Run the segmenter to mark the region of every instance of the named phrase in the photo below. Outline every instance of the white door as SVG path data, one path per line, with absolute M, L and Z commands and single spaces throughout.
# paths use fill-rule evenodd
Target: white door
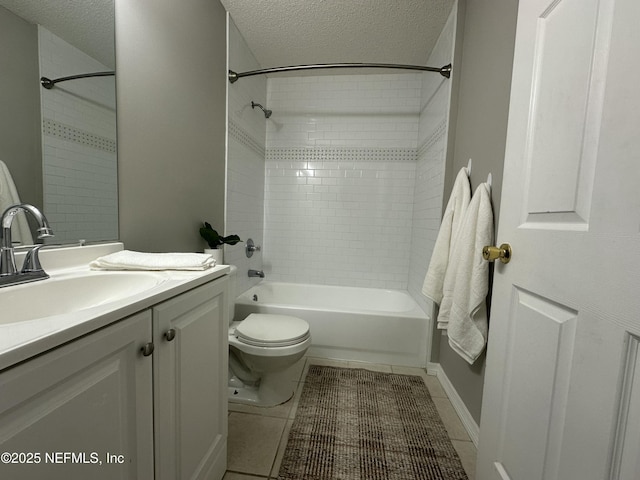
M 518 18 L 501 211 L 497 243 L 510 242 L 514 253 L 510 264 L 497 264 L 493 290 L 486 375 L 479 443 L 477 479 L 640 480 L 640 193 L 640 1 L 634 0 L 520 0 Z

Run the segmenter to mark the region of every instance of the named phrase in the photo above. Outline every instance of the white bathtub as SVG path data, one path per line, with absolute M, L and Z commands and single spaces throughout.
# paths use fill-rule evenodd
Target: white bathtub
M 399 365 L 425 366 L 429 349 L 429 318 L 406 291 L 364 288 L 285 283 L 263 281 L 236 298 L 235 319 L 241 320 L 251 313 L 270 313 L 297 316 L 307 321 L 310 325 L 312 340 L 309 356 Z

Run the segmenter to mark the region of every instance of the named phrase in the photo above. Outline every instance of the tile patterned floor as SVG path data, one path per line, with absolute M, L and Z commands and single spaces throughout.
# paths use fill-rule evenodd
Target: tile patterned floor
M 476 450 L 440 383 L 436 377 L 427 375 L 424 369 L 417 368 L 332 360 L 308 357 L 301 360 L 295 367 L 295 396 L 285 404 L 270 408 L 263 408 L 231 403 L 229 407 L 228 468 L 223 480 L 243 480 L 276 479 L 282 457 L 285 449 L 289 431 L 291 427 L 309 364 L 333 366 L 347 368 L 366 368 L 371 370 L 420 376 L 424 379 L 444 424 L 470 480 L 474 480 Z

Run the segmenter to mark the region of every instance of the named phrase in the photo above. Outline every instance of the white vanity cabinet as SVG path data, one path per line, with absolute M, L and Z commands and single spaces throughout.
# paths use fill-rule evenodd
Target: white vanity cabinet
M 225 278 L 197 288 L 153 308 L 154 364 L 154 414 L 156 457 L 156 480 L 221 479 L 226 471 L 227 405 L 228 322 L 227 317 L 228 307 L 227 280 Z
M 145 311 L 9 369 L 0 374 L 0 456 L 0 478 L 13 480 L 58 479 L 152 479 L 153 475 L 152 356 L 144 357 L 140 348 L 151 339 L 151 311 Z
M 227 277 L 221 277 L 5 370 L 0 375 L 0 479 L 95 480 L 221 479 L 226 468 L 227 374 Z

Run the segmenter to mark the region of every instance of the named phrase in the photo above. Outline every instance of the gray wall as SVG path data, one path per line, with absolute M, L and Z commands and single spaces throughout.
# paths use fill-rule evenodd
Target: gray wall
M 475 0 L 465 2 L 461 52 L 457 50 L 454 65 L 458 75 L 454 89 L 454 95 L 452 125 L 456 126 L 450 144 L 445 176 L 444 207 L 449 198 L 455 177 L 460 168 L 466 166 L 469 158 L 473 159 L 471 179 L 472 191 L 492 173 L 492 197 L 497 228 L 500 203 L 510 88 L 517 9 L 517 2 L 510 0 Z M 446 336 L 440 336 L 439 363 L 475 420 L 479 423 L 480 419 L 485 362 L 484 353 L 473 365 L 469 365 L 450 348 Z
M 29 23 L 0 6 L 0 59 L 2 59 L 0 78 L 0 158 L 8 167 L 22 201 L 43 207 L 41 144 L 39 77 L 37 27 Z
M 117 81 L 120 237 L 128 249 L 160 252 L 167 251 L 201 251 L 206 245 L 197 232 L 202 221 L 207 220 L 220 230 L 224 229 L 226 93 L 227 79 L 226 54 L 226 12 L 218 0 L 116 0 L 116 59 Z

